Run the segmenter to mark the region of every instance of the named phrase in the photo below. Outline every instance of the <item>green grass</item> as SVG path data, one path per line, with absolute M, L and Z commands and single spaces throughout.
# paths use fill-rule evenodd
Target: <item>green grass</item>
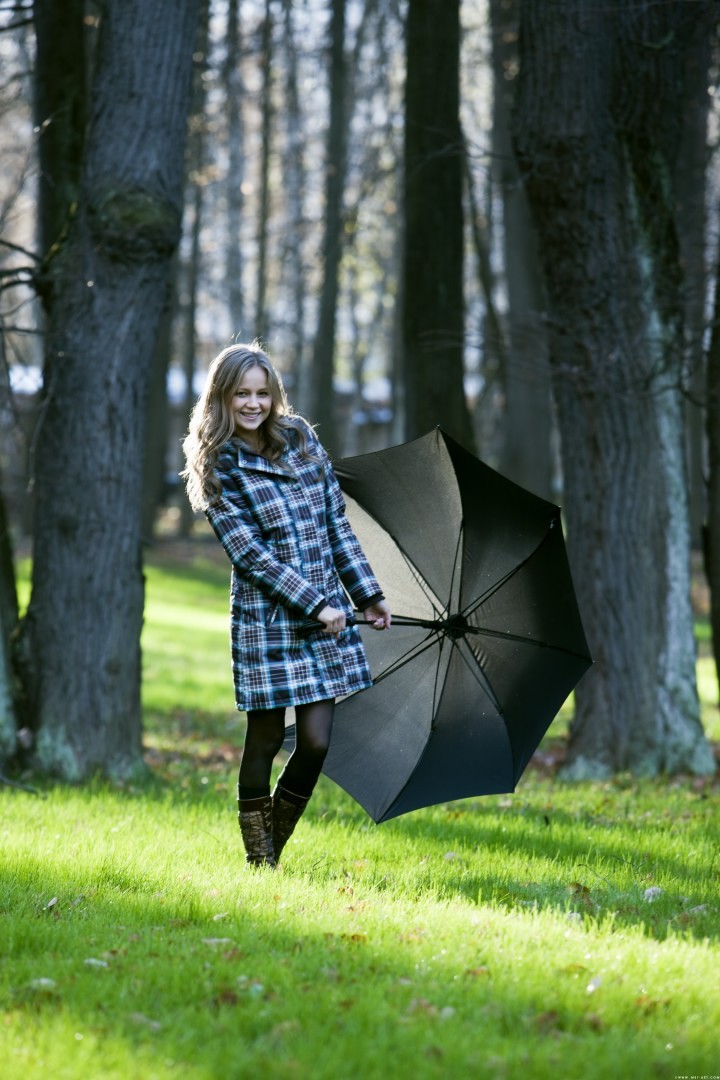
M 669 1078 L 720 1073 L 720 955 L 718 786 L 710 781 L 637 782 L 625 776 L 603 784 L 558 785 L 540 764 L 527 772 L 514 796 L 475 799 L 428 809 L 376 827 L 346 794 L 324 777 L 276 872 L 244 870 L 234 810 L 235 779 L 244 726 L 232 704 L 227 623 L 227 572 L 223 565 L 154 558 L 149 568 L 144 647 L 148 758 L 154 770 L 146 782 L 119 786 L 97 782 L 79 787 L 41 784 L 41 796 L 0 787 L 0 1076 L 13 1078 L 223 1078 L 463 1078 Z M 550 753 L 567 723 L 561 716 L 545 742 Z M 714 725 L 717 711 L 705 701 L 704 712 Z

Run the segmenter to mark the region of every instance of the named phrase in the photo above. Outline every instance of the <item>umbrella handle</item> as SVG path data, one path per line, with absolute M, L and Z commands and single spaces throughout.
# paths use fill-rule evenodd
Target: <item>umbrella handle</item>
M 392 615 L 392 625 L 399 626 L 414 626 L 434 630 L 447 629 L 446 620 L 428 620 Z M 297 630 L 298 634 L 303 637 L 309 636 L 315 633 L 325 633 L 321 623 L 314 621 L 300 624 Z M 359 617 L 363 613 L 356 609 L 353 614 L 346 621 L 346 627 L 366 625 L 365 621 Z

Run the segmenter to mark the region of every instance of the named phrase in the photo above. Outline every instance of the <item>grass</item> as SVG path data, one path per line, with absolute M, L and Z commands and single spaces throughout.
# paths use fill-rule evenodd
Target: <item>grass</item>
M 603 784 L 558 784 L 539 759 L 512 796 L 467 800 L 418 812 L 376 827 L 353 801 L 324 777 L 276 873 L 244 870 L 234 814 L 235 776 L 244 729 L 232 707 L 227 632 L 227 572 L 213 561 L 155 558 L 148 569 L 148 602 L 144 637 L 147 752 L 152 771 L 147 780 L 123 787 L 97 782 L 78 787 L 41 784 L 41 796 L 0 788 L 0 1046 L 3 1078 L 109 1078 L 338 1078 L 346 1080 L 412 1075 L 417 1078 L 669 1078 L 720 1073 L 720 957 L 718 785 L 708 781 L 636 781 L 627 775 Z M 560 717 L 545 743 L 548 759 L 566 721 Z M 717 712 L 706 700 L 703 712 L 712 727 Z

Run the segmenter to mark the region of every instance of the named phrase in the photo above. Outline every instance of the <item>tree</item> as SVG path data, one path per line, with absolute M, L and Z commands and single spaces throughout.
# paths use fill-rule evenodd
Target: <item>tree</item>
M 140 636 L 144 595 L 141 548 L 142 455 L 145 396 L 165 295 L 170 260 L 179 239 L 185 129 L 189 105 L 197 1 L 177 5 L 171 0 L 109 0 L 103 5 L 91 89 L 89 119 L 75 208 L 47 255 L 42 286 L 46 311 L 46 343 L 42 416 L 37 436 L 35 464 L 36 511 L 32 592 L 25 626 L 34 668 L 28 684 L 39 766 L 67 778 L 81 778 L 97 768 L 118 775 L 136 768 L 140 760 Z M 50 54 L 57 5 L 46 1 L 36 6 L 39 84 L 47 79 L 41 60 Z M 47 123 L 54 122 L 50 82 Z
M 336 452 L 338 442 L 334 416 L 333 383 L 339 273 L 342 243 L 342 221 L 343 199 L 347 166 L 347 128 L 348 112 L 347 89 L 347 68 L 345 54 L 345 28 L 346 0 L 332 0 L 330 30 L 330 116 L 327 138 L 325 194 L 325 218 L 323 242 L 323 277 L 319 303 L 320 307 L 313 351 L 312 379 L 313 383 L 312 418 L 319 423 L 321 438 L 330 452 Z
M 12 663 L 11 642 L 17 628 L 19 614 L 13 555 L 3 484 L 3 471 L 0 467 L 0 766 L 15 753 L 19 715 L 17 696 L 17 686 Z M 9 396 L 9 382 L 4 351 L 4 338 L 0 333 L 0 421 L 4 420 Z M 0 465 L 5 464 L 0 458 Z
M 502 196 L 503 263 L 508 305 L 507 320 L 509 344 L 503 376 L 505 406 L 503 420 L 503 437 L 498 469 L 506 476 L 546 498 L 551 498 L 552 466 L 551 437 L 552 423 L 549 365 L 546 335 L 541 318 L 544 302 L 542 275 L 534 225 L 512 142 L 511 125 L 512 101 L 516 79 L 511 77 L 517 66 L 517 43 L 520 0 L 491 0 L 493 75 L 493 175 Z
M 406 28 L 407 64 L 405 102 L 404 193 L 405 217 L 402 294 L 402 343 L 405 396 L 405 423 L 407 438 L 418 437 L 439 424 L 465 445 L 473 444 L 472 428 L 464 394 L 463 211 L 462 207 L 463 154 L 459 112 L 459 79 L 460 33 L 459 0 L 438 4 L 430 0 L 409 0 Z
M 713 4 L 649 5 L 633 2 L 607 9 L 585 0 L 546 5 L 538 0 L 524 0 L 521 19 L 521 64 L 517 113 L 517 144 L 539 237 L 547 288 L 554 389 L 563 449 L 564 491 L 569 549 L 595 666 L 576 690 L 576 713 L 570 735 L 568 773 L 575 776 L 599 776 L 626 769 L 645 774 L 680 771 L 713 772 L 714 759 L 701 729 L 695 677 L 695 652 L 689 586 L 689 525 L 679 360 L 682 356 L 682 304 L 673 169 L 679 145 L 685 54 L 700 19 L 709 26 Z

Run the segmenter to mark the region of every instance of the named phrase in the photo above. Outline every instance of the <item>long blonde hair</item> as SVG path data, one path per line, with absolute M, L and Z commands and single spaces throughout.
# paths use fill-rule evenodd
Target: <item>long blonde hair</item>
M 307 460 L 321 462 L 311 451 L 308 437 L 309 425 L 293 411 L 288 403 L 281 376 L 256 340 L 249 344 L 235 344 L 224 349 L 211 363 L 205 387 L 191 414 L 188 433 L 182 444 L 187 467 L 180 475 L 185 481 L 188 498 L 194 510 L 202 511 L 220 495 L 220 485 L 214 470 L 220 447 L 234 436 L 235 424 L 231 406 L 233 396 L 249 369 L 259 367 L 266 373 L 271 399 L 270 413 L 262 425 L 263 453 L 270 461 L 277 461 L 292 443 Z

